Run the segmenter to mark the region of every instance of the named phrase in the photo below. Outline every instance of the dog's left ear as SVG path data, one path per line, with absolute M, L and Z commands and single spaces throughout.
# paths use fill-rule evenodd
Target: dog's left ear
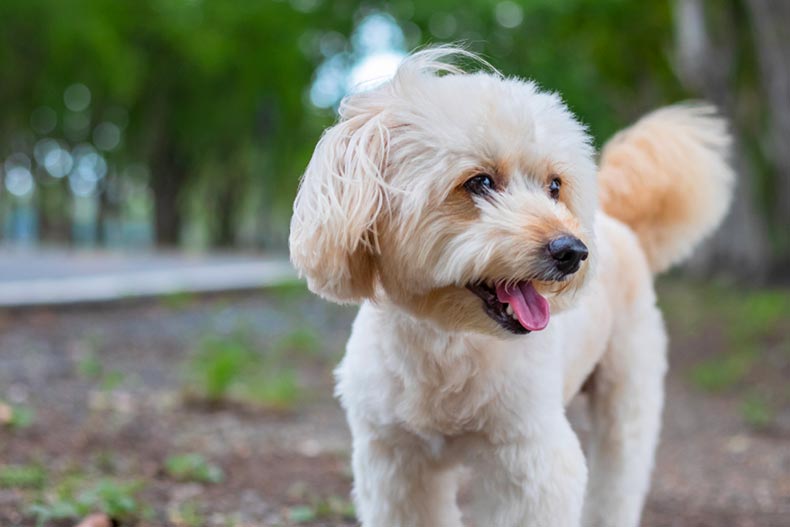
M 318 295 L 337 302 L 352 302 L 371 297 L 374 293 L 376 272 L 374 258 L 378 251 L 377 222 L 387 205 L 385 192 L 384 169 L 390 132 L 383 124 L 385 112 L 376 93 L 365 93 L 349 97 L 341 107 L 339 123 L 326 131 L 320 140 L 304 175 L 295 201 L 289 240 L 291 260 L 300 273 L 307 277 L 309 289 Z

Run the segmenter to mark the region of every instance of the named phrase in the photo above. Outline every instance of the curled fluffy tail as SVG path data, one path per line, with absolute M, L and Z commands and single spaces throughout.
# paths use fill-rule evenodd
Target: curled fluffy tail
M 599 199 L 605 212 L 630 226 L 638 236 L 654 273 L 659 273 L 689 256 L 696 245 L 717 228 L 729 208 L 734 181 L 734 173 L 727 160 L 731 141 L 725 120 L 717 116 L 712 106 L 684 104 L 660 109 L 646 116 L 630 127 L 618 133 L 605 145 L 600 162 L 599 181 Z

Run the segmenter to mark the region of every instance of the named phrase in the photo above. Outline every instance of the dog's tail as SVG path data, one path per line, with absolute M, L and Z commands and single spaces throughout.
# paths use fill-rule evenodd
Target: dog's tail
M 599 176 L 599 198 L 604 211 L 630 226 L 638 236 L 654 273 L 659 273 L 689 256 L 693 248 L 720 224 L 730 204 L 735 177 L 727 158 L 731 141 L 725 120 L 717 116 L 714 108 L 708 105 L 681 104 L 660 109 L 646 116 L 630 127 L 616 134 L 604 147 L 601 158 Z

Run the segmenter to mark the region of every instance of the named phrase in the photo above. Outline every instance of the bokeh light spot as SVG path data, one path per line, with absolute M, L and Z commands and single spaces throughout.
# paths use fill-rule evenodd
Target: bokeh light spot
M 73 160 L 71 154 L 66 150 L 57 145 L 56 147 L 48 152 L 45 157 L 43 165 L 46 171 L 54 178 L 59 179 L 63 177 L 70 172 L 73 166 Z
M 25 153 L 21 152 L 15 152 L 8 156 L 4 163 L 4 167 L 7 172 L 17 167 L 23 167 L 29 171 L 31 168 L 31 160 Z
M 291 0 L 292 7 L 298 11 L 306 13 L 312 12 L 320 6 L 321 0 Z
M 107 164 L 105 159 L 89 144 L 83 144 L 76 146 L 72 153 L 74 160 L 74 169 L 70 175 L 70 181 L 74 175 L 82 180 L 95 182 L 103 178 L 107 172 Z
M 383 52 L 368 56 L 363 59 L 353 67 L 349 75 L 348 88 L 348 92 L 362 90 L 371 88 L 378 84 L 387 80 L 395 74 L 399 65 L 405 57 L 405 54 L 396 52 Z
M 359 25 L 352 36 L 352 40 L 355 51 L 363 55 L 367 55 L 376 53 L 402 49 L 404 45 L 404 38 L 403 33 L 397 23 L 391 16 L 380 13 L 375 13 L 365 18 Z
M 436 37 L 440 39 L 447 39 L 453 36 L 453 35 L 457 29 L 457 22 L 455 16 L 448 13 L 436 13 L 429 19 L 429 28 L 431 33 Z
M 89 197 L 95 193 L 97 186 L 97 180 L 84 177 L 80 171 L 73 171 L 69 176 L 68 180 L 70 189 L 74 195 L 82 197 Z
M 109 122 L 102 122 L 93 130 L 93 142 L 98 149 L 106 151 L 114 150 L 120 143 L 121 135 L 121 131 L 119 127 L 113 123 Z
M 5 186 L 9 193 L 17 197 L 24 198 L 32 194 L 35 185 L 32 174 L 29 169 L 22 166 L 16 166 L 6 171 L 5 178 Z
M 82 112 L 83 110 L 87 109 L 91 101 L 91 93 L 88 87 L 80 83 L 75 83 L 66 88 L 63 96 L 66 107 L 73 112 Z
M 523 8 L 511 0 L 507 0 L 497 4 L 495 8 L 495 18 L 500 25 L 505 28 L 514 28 L 520 25 L 523 20 Z
M 319 108 L 332 108 L 349 92 L 369 88 L 392 77 L 400 63 L 406 55 L 404 34 L 397 22 L 389 15 L 381 13 L 373 13 L 362 19 L 351 38 L 351 51 L 346 51 L 346 42 L 329 35 L 326 41 L 321 43 L 322 54 L 338 48 L 342 50 L 327 58 L 318 68 L 309 93 L 310 103 Z

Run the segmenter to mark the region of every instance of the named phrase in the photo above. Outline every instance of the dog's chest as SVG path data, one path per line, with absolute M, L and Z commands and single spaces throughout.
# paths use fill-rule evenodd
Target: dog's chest
M 491 422 L 494 416 L 503 411 L 506 403 L 502 388 L 502 382 L 507 374 L 505 367 L 494 352 L 489 355 L 479 353 L 475 350 L 464 349 L 442 354 L 414 353 L 409 355 L 408 364 L 401 364 L 395 377 L 396 385 L 393 394 L 397 419 L 417 433 L 428 435 L 456 436 L 483 431 Z

